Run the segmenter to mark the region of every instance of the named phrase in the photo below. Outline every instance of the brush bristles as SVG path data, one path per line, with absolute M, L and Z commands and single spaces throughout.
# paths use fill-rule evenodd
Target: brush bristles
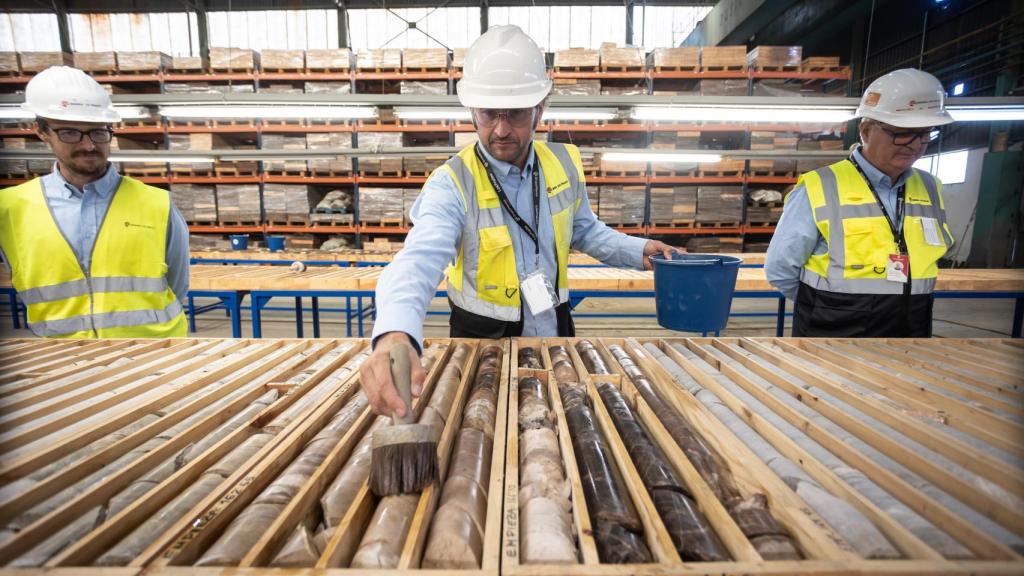
M 369 486 L 370 490 L 379 497 L 401 494 L 421 492 L 438 478 L 437 446 L 435 442 L 413 442 L 380 446 L 373 450 Z

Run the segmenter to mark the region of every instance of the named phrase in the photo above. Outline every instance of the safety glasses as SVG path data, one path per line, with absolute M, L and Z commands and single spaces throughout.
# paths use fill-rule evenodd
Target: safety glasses
M 491 127 L 496 125 L 503 116 L 513 127 L 522 127 L 530 125 L 533 121 L 535 108 L 518 108 L 514 109 L 499 110 L 497 109 L 474 109 L 473 111 L 477 124 L 487 127 Z
M 51 127 L 50 130 L 55 133 L 61 142 L 69 144 L 77 144 L 87 135 L 93 143 L 101 144 L 110 142 L 114 132 L 109 128 L 96 128 L 84 131 L 73 128 L 55 128 Z
M 893 144 L 897 146 L 910 146 L 919 140 L 923 143 L 927 144 L 938 139 L 940 134 L 940 130 L 934 128 L 918 131 L 907 131 L 895 132 L 879 125 L 878 127 L 891 137 Z

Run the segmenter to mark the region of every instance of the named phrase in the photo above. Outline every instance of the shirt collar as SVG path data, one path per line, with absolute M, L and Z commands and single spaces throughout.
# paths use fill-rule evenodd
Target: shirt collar
M 108 162 L 106 171 L 102 177 L 86 185 L 84 190 L 80 190 L 65 180 L 55 161 L 51 172 L 47 177 L 52 179 L 51 183 L 55 185 L 54 188 L 61 191 L 65 198 L 80 197 L 87 191 L 91 191 L 97 194 L 102 198 L 106 199 L 110 197 L 119 185 L 121 177 L 113 164 Z
M 880 188 L 896 188 L 903 185 L 912 172 L 912 168 L 905 171 L 898 177 L 894 184 L 889 177 L 889 176 L 877 169 L 862 153 L 859 147 L 853 151 L 853 155 L 873 186 L 877 189 Z
M 493 157 L 486 147 L 482 145 L 478 147 L 482 150 L 485 157 L 491 165 L 493 171 L 498 175 L 504 177 L 508 177 L 514 170 L 518 172 L 518 168 L 513 164 L 499 160 Z M 529 153 L 521 175 L 529 175 L 535 163 L 535 154 L 533 146 L 531 142 Z

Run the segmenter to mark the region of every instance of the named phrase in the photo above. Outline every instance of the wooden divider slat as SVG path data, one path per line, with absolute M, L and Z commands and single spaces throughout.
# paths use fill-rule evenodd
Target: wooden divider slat
M 825 360 L 830 363 L 829 368 L 872 390 L 881 392 L 892 398 L 899 398 L 904 404 L 921 408 L 950 425 L 1003 450 L 1024 457 L 1024 446 L 997 430 L 990 429 L 986 424 L 987 415 L 972 407 L 906 381 L 887 372 L 864 363 L 854 356 L 845 355 L 829 349 L 809 340 L 801 340 L 794 343 L 780 341 L 783 345 L 801 348 L 800 356 L 812 362 Z

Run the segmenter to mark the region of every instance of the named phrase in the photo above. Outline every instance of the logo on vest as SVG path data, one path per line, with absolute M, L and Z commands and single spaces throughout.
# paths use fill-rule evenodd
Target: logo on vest
M 570 183 L 566 180 L 558 183 L 554 185 L 546 187 L 546 191 L 549 193 L 558 188 L 566 186 Z
M 142 224 L 133 223 L 125 220 L 124 225 L 125 228 L 142 228 L 150 230 L 154 230 L 155 228 L 153 226 Z

